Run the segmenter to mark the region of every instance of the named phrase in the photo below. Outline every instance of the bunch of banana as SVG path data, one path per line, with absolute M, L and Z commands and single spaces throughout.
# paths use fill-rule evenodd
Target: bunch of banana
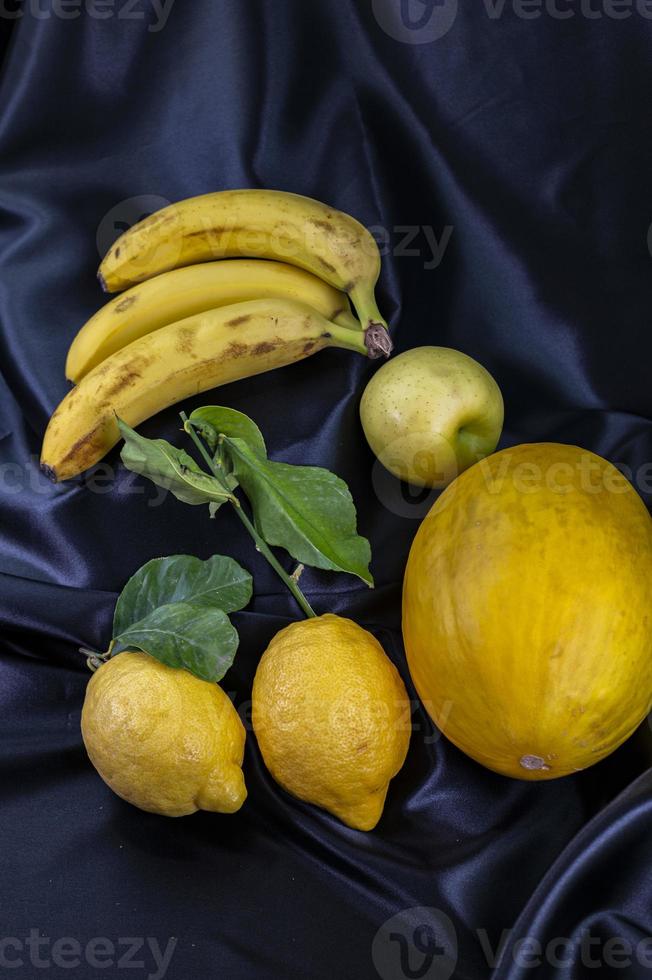
M 101 264 L 98 275 L 103 288 L 110 293 L 118 291 L 171 269 L 222 258 L 248 256 L 280 260 L 303 268 L 348 294 L 364 329 L 374 324 L 387 325 L 377 309 L 374 292 L 381 265 L 377 244 L 366 228 L 350 216 L 309 198 L 289 193 L 262 189 L 217 192 L 188 199 L 163 209 L 134 226 L 118 239 Z
M 373 295 L 381 264 L 378 249 L 369 232 L 352 218 L 307 198 L 276 191 L 245 190 L 218 192 L 171 205 L 134 226 L 119 239 L 101 264 L 99 278 L 107 292 L 132 287 L 106 305 L 85 324 L 71 345 L 66 364 L 66 376 L 76 384 L 52 416 L 45 435 L 40 465 L 55 482 L 72 478 L 98 462 L 118 441 L 117 415 L 133 426 L 174 403 L 223 384 L 289 364 L 327 346 L 343 347 L 373 357 L 390 354 L 392 345 Z M 360 320 L 353 315 L 348 298 L 353 302 Z
M 66 362 L 66 377 L 76 384 L 94 367 L 132 342 L 166 325 L 212 309 L 253 299 L 294 299 L 308 304 L 328 319 L 354 330 L 360 330 L 360 324 L 353 315 L 346 295 L 304 270 L 281 262 L 252 259 L 236 259 L 226 262 L 210 262 L 170 271 L 133 287 L 106 304 L 81 329 L 71 345 Z

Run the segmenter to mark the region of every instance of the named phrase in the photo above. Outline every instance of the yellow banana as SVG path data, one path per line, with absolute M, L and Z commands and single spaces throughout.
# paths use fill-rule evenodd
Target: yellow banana
M 329 319 L 353 329 L 362 330 L 361 326 L 352 314 L 347 296 L 308 271 L 286 263 L 253 259 L 237 259 L 189 266 L 165 273 L 132 288 L 103 307 L 82 327 L 71 345 L 66 362 L 66 377 L 75 383 L 106 358 L 135 340 L 161 327 L 193 315 L 225 305 L 261 298 L 289 298 L 305 302 Z
M 275 190 L 249 189 L 217 192 L 189 199 L 170 205 L 133 226 L 118 239 L 101 264 L 98 275 L 105 290 L 114 292 L 174 268 L 225 257 L 252 256 L 282 260 L 308 270 L 350 295 L 364 329 L 375 324 L 387 326 L 377 308 L 374 291 L 380 270 L 380 254 L 375 241 L 367 229 L 352 217 L 307 197 Z
M 377 331 L 354 331 L 329 321 L 304 303 L 292 300 L 254 300 L 208 311 L 166 326 L 133 342 L 98 365 L 71 390 L 53 414 L 44 437 L 41 461 L 43 471 L 54 481 L 70 479 L 97 463 L 119 440 L 116 414 L 132 427 L 172 404 L 218 386 L 298 361 L 325 347 L 339 347 L 378 357 Z

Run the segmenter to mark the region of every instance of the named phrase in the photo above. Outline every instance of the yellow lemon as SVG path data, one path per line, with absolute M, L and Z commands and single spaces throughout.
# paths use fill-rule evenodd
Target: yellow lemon
M 119 796 L 143 810 L 169 816 L 183 816 L 199 810 L 232 813 L 241 807 L 247 795 L 241 766 L 244 752 L 245 731 L 235 708 L 220 687 L 197 678 L 185 670 L 170 668 L 144 653 L 127 651 L 116 656 L 100 667 L 89 682 L 82 714 L 82 734 L 91 761 L 103 779 Z
M 372 830 L 382 813 L 390 779 L 399 771 L 406 757 L 410 735 L 410 704 L 402 679 L 376 639 L 351 620 L 328 614 L 289 625 L 275 636 L 262 657 L 253 684 L 252 722 L 267 769 L 282 787 L 300 799 L 321 806 L 355 829 Z
M 404 582 L 403 631 L 410 672 L 424 704 L 445 735 L 470 756 L 498 773 L 530 780 L 550 779 L 584 769 L 608 755 L 628 738 L 648 713 L 652 700 L 652 520 L 636 491 L 611 463 L 587 451 L 564 444 L 521 445 L 495 454 L 463 473 L 439 498 L 421 526 L 412 545 Z

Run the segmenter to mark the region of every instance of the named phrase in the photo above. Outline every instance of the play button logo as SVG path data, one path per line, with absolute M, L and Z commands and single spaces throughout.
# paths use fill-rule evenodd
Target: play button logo
M 438 909 L 426 907 L 415 907 L 400 912 L 384 922 L 374 937 L 372 948 L 372 961 L 381 980 L 449 980 L 453 975 L 457 962 L 457 937 L 451 919 Z
M 431 43 L 447 34 L 455 22 L 458 8 L 458 0 L 372 0 L 372 8 L 377 22 L 388 35 L 398 41 L 409 44 L 424 44 Z

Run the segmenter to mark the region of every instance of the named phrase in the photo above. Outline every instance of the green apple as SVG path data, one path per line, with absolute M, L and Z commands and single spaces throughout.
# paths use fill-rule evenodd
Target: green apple
M 398 478 L 414 485 L 436 488 L 445 487 L 462 471 L 494 451 L 501 434 L 504 416 L 503 399 L 497 383 L 485 368 L 466 354 L 450 348 L 426 346 L 409 350 L 391 359 L 376 372 L 364 391 L 360 408 L 361 421 L 369 445 L 381 463 Z

